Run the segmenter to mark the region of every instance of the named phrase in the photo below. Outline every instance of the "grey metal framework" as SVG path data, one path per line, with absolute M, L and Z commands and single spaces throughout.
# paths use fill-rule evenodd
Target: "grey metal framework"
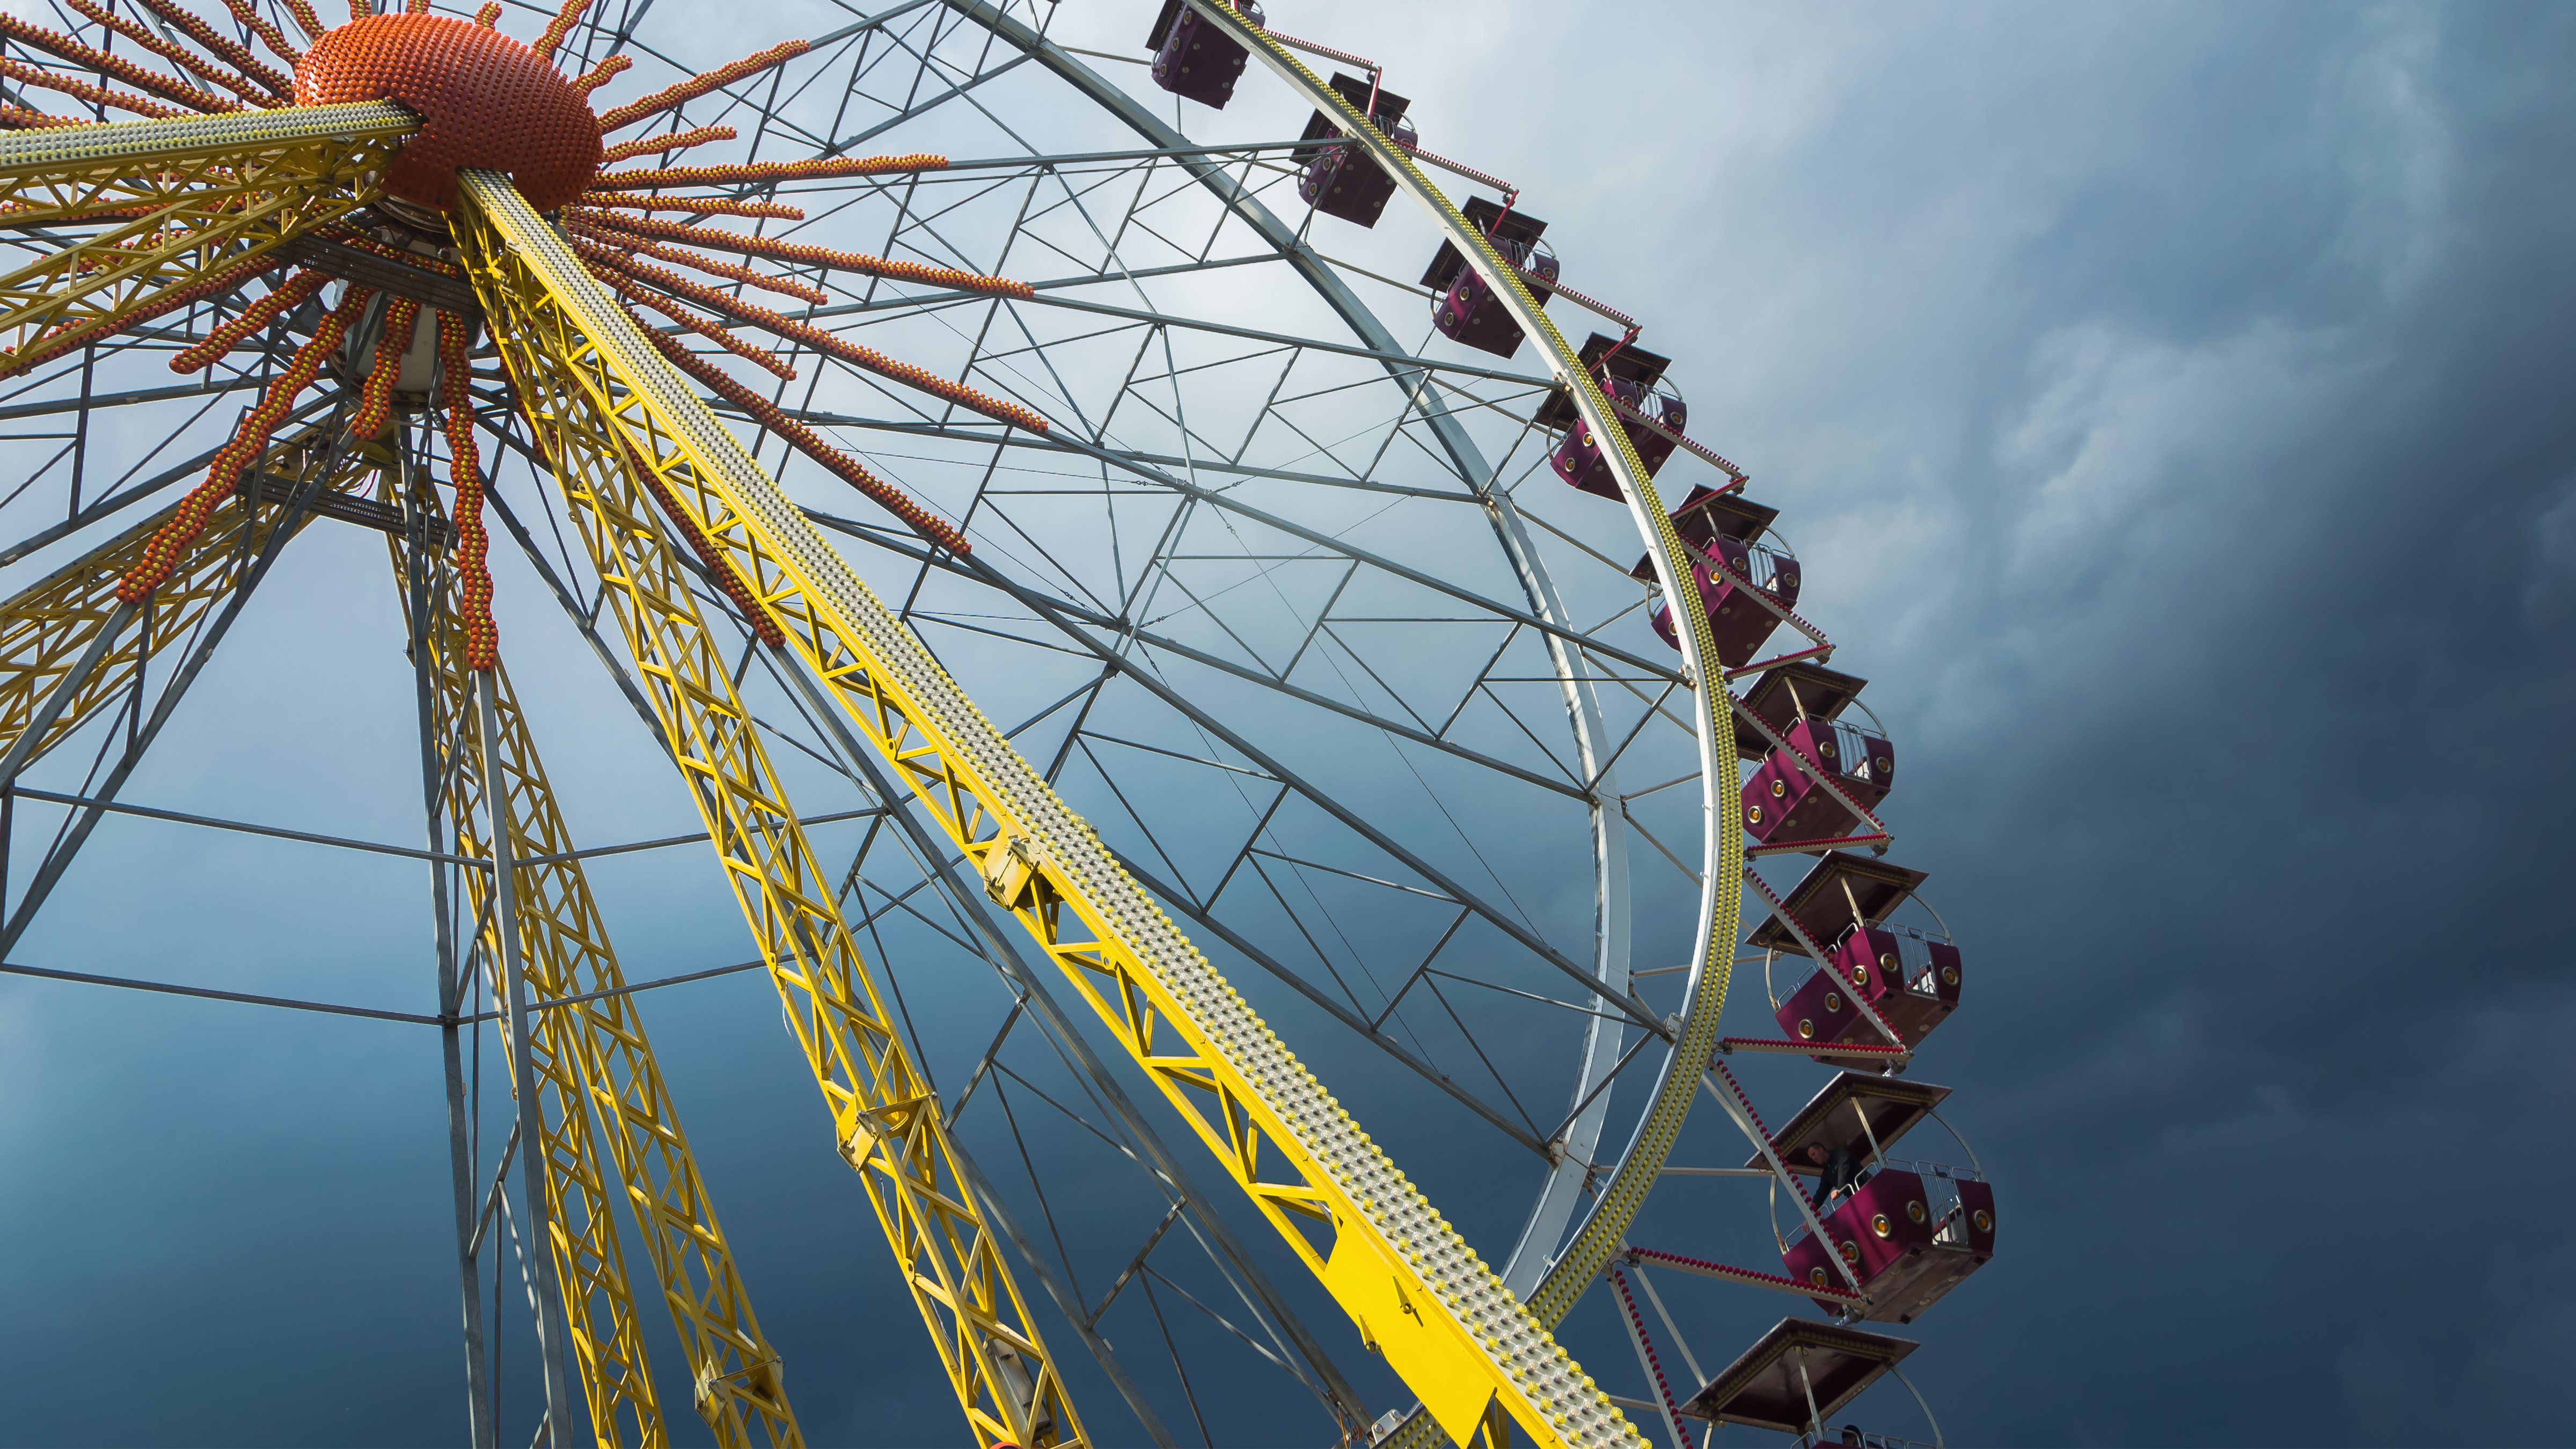
M 809 212 L 761 233 L 1027 281 L 1023 300 L 811 271 L 832 299 L 799 318 L 1040 412 L 1048 433 L 1018 432 L 798 348 L 772 401 L 964 526 L 971 554 L 935 549 L 738 414 L 731 420 L 969 691 L 1442 1204 L 1531 1292 L 1622 1156 L 1659 1083 L 1687 1095 L 1707 1064 L 1675 1056 L 1711 931 L 1710 802 L 1736 787 L 1722 692 L 1647 630 L 1636 518 L 1562 487 L 1532 416 L 1554 381 L 1538 363 L 1466 352 L 1433 333 L 1413 273 L 1439 236 L 1401 216 L 1370 232 L 1315 215 L 1296 197 L 1303 98 L 1251 84 L 1226 115 L 1184 114 L 1124 73 L 1153 6 L 1074 17 L 1047 0 L 845 0 L 805 57 L 675 112 L 671 126 L 733 125 L 729 156 L 765 160 L 924 150 L 950 157 L 944 170 L 744 190 Z M 846 835 L 845 911 L 885 970 L 984 1194 L 1096 1370 L 1088 1412 L 1122 1401 L 1152 1441 L 1355 1436 L 1405 1398 L 1310 1282 L 1203 1187 L 1059 1001 L 1013 929 L 789 659 L 742 632 L 736 676 L 800 771 L 842 797 L 812 818 Z M 312 485 L 175 667 L 138 676 L 130 702 L 71 749 L 0 768 L 0 868 L 37 807 L 68 811 L 0 932 L 7 957 L 98 821 L 109 813 L 426 863 L 433 881 L 435 1014 L 200 988 L 56 966 L 8 966 L 19 974 L 429 1025 L 441 1031 L 476 1442 L 515 1435 L 498 1337 L 552 1297 L 506 1182 L 521 1129 L 480 1071 L 484 1024 L 532 1010 L 477 953 L 445 814 L 426 674 L 420 682 L 425 849 L 120 800 L 128 775 L 289 538 L 338 519 L 396 537 L 413 638 L 441 597 L 439 539 L 408 493 L 334 500 Z M 190 481 L 297 338 L 294 320 L 187 384 L 157 367 L 224 317 L 220 302 L 0 387 L 0 433 L 14 462 L 0 490 L 1 566 L 49 567 Z M 609 681 L 603 718 L 650 711 L 597 626 L 603 590 L 565 538 L 521 421 L 496 395 L 479 400 L 502 546 L 504 639 L 569 627 Z M 578 69 L 622 50 L 654 86 L 712 63 L 706 31 L 648 0 L 596 4 L 564 44 Z M 1597 1369 L 1645 1342 L 1606 1309 L 1566 1329 Z M 577 851 L 607 861 L 700 839 L 683 833 Z M 745 962 L 667 974 L 627 993 L 726 979 Z M 417 418 L 396 439 L 406 460 L 444 450 Z M 752 11 L 730 49 L 771 44 L 776 17 Z M 1676 1343 L 1683 1332 L 1640 1266 L 1628 1270 Z M 567 1394 L 554 1353 L 537 1377 L 555 1404 Z M 1730 1121 L 1764 1141 L 1741 1107 L 1710 1084 Z

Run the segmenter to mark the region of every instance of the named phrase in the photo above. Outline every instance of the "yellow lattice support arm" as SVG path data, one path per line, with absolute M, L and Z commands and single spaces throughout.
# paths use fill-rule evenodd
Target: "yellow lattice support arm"
M 538 1154 L 546 1200 L 543 1218 L 556 1266 L 566 1330 L 597 1444 L 603 1449 L 661 1449 L 669 1441 L 652 1380 L 588 1107 L 591 1098 L 579 1022 L 571 1010 L 531 1010 L 528 1047 L 543 1141 L 518 1147 Z M 493 671 L 499 731 L 489 754 L 501 778 L 487 779 L 477 676 L 467 665 L 452 570 L 440 568 L 444 586 L 424 641 L 433 685 L 432 739 L 446 770 L 444 794 L 458 855 L 485 862 L 493 859 L 492 829 L 506 828 L 512 862 L 568 849 L 530 736 L 505 676 Z M 577 993 L 567 959 L 592 940 L 604 947 L 585 889 L 573 900 L 565 892 L 567 861 L 515 869 L 513 902 L 531 1007 Z M 462 871 L 471 918 L 487 922 L 478 945 L 487 963 L 500 959 L 499 922 L 492 917 L 490 871 Z M 514 1059 L 520 1051 L 504 1019 L 504 1048 Z
M 282 505 L 297 483 L 323 460 L 327 437 L 318 425 L 277 444 L 262 461 L 257 504 L 244 491 L 224 498 L 175 571 L 138 611 L 136 621 L 112 642 L 22 757 L 32 762 L 104 707 L 120 698 L 149 659 L 178 646 L 237 583 L 282 517 Z M 48 698 L 73 671 L 117 607 L 116 586 L 141 560 L 146 545 L 173 516 L 175 504 L 105 541 L 0 603 L 0 755 L 14 749 Z M 347 488 L 374 472 L 378 459 L 367 451 L 344 456 L 332 487 Z
M 570 265 L 563 243 L 500 175 L 467 171 L 459 182 L 470 201 L 455 230 L 509 370 L 616 611 L 645 691 L 702 814 L 831 1116 L 839 1147 L 859 1173 L 980 1447 L 1084 1444 L 1080 1423 L 971 1189 L 928 1083 L 892 1025 L 837 903 L 834 886 L 799 825 L 640 481 L 628 472 L 613 413 L 587 381 L 596 371 L 592 351 L 524 260 L 531 245 Z
M 729 555 L 799 651 L 1013 911 L 1267 1217 L 1455 1439 L 1468 1440 L 1496 1404 L 1537 1444 L 1592 1449 L 1642 1443 L 1623 1417 L 1167 917 L 729 436 L 548 227 L 500 178 L 469 172 L 460 181 L 468 216 L 459 229 L 489 308 L 549 359 L 548 397 L 582 394 L 583 406 L 623 433 L 673 496 Z
M 419 121 L 395 102 L 367 103 L 0 133 L 0 228 L 43 228 L 33 256 L 0 276 L 0 373 L 22 369 L 140 320 L 240 285 L 279 243 L 340 218 L 378 198 L 385 165 Z
M 504 671 L 495 667 L 502 789 L 510 824 L 518 918 L 550 1122 L 587 1102 L 603 1131 L 567 1128 L 549 1162 L 551 1205 L 570 1332 L 581 1361 L 598 1443 L 612 1446 L 629 1426 L 641 1446 L 666 1442 L 624 1276 L 611 1245 L 595 1147 L 604 1141 L 691 1366 L 695 1404 L 724 1449 L 762 1442 L 783 1449 L 803 1443 L 781 1385 L 778 1357 L 761 1332 L 634 1004 L 621 993 L 548 1009 L 563 997 L 621 992 L 626 983 L 583 869 Z M 456 767 L 448 804 L 462 855 L 488 858 L 475 682 L 467 666 L 456 574 L 440 561 L 441 603 L 432 622 L 433 729 L 438 756 Z M 416 502 L 436 515 L 437 499 L 424 488 Z M 583 1211 L 571 1228 L 563 1226 L 568 1205 Z M 470 892 L 486 884 L 480 872 L 467 872 Z M 398 582 L 405 572 L 397 543 L 393 561 Z

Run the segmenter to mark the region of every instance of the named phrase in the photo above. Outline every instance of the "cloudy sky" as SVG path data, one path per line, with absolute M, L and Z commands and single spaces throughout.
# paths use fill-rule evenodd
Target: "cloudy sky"
M 1281 0 L 1278 26 L 1389 59 L 1434 151 L 1511 161 L 1563 256 L 1622 259 L 1617 295 L 1650 312 L 1705 436 L 1795 512 L 1823 623 L 1868 659 L 1872 702 L 1908 750 L 1893 817 L 1983 974 L 1921 1071 L 1949 1085 L 2016 1225 L 1994 1264 L 1921 1323 L 1923 1382 L 1953 1443 L 2563 1443 L 2566 1364 L 2576 1355 L 2576 1244 L 2523 1205 L 2566 1201 L 2575 1001 L 2561 911 L 2576 636 L 2576 199 L 2576 11 L 2554 5 L 1617 5 Z M 20 981 L 0 985 L 1 1443 L 407 1443 L 458 1438 L 435 1050 L 417 1034 Z M 134 795 L 216 813 L 281 815 L 249 780 L 289 766 L 337 827 L 402 840 L 411 715 L 392 611 L 287 610 L 189 702 L 208 725 L 155 757 Z M 416 871 L 403 864 L 254 941 L 192 925 L 296 887 L 294 857 L 134 830 L 117 871 L 75 878 L 25 958 L 347 1000 L 345 940 L 420 934 Z M 754 991 L 656 1017 L 721 1129 L 701 1132 L 777 1334 L 847 1335 L 850 1302 L 887 1303 L 847 1173 L 767 1115 L 802 1092 Z M 693 860 L 637 865 L 607 883 L 636 976 L 734 958 L 740 930 Z M 944 1443 L 953 1417 L 907 1358 L 799 1367 L 817 1442 Z M 381 595 L 382 558 L 362 540 L 303 550 L 265 604 Z M 691 829 L 685 799 L 637 798 L 576 767 L 563 783 L 602 832 Z M 1137 4 L 1063 0 L 1067 32 L 1126 35 Z M 577 642 L 531 640 L 521 675 L 584 667 Z M 392 681 L 370 693 L 316 687 L 315 671 Z

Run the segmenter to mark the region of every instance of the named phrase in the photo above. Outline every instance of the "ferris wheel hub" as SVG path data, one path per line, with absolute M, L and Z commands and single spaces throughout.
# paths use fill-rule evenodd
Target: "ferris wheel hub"
M 386 191 L 392 198 L 443 213 L 454 207 L 456 169 L 469 167 L 508 172 L 533 207 L 552 212 L 576 197 L 599 171 L 601 153 L 600 128 L 584 94 L 523 42 L 462 20 L 426 12 L 370 15 L 331 29 L 318 39 L 295 68 L 295 100 L 305 106 L 392 99 L 421 114 L 425 123 L 387 170 Z

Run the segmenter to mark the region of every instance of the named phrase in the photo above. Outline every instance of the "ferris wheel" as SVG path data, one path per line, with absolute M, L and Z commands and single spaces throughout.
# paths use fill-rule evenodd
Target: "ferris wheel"
M 1192 1441 L 1694 1446 L 1722 1423 L 1845 1442 L 1941 1441 L 1897 1335 L 1993 1255 L 1995 1195 L 1914 1060 L 1960 999 L 1962 956 L 1881 818 L 1896 749 L 1799 600 L 1820 592 L 1742 470 L 1689 430 L 1689 351 L 1620 309 L 1621 258 L 1555 255 L 1539 188 L 1410 102 L 1364 38 L 1295 39 L 1245 1 L 886 0 L 744 10 L 723 35 L 644 0 L 321 16 L 309 0 L 65 0 L 59 29 L 0 15 L 5 500 L 1 500 L 0 959 L 19 984 L 42 979 L 373 1018 L 440 1037 L 469 1439 L 607 1444 L 803 1442 L 792 1388 L 822 1370 L 764 1333 L 646 1025 L 693 994 L 775 988 L 789 1045 L 822 1099 L 813 1142 L 859 1174 L 883 1245 L 881 1322 L 914 1318 L 977 1446 Z M 179 812 L 128 797 L 128 783 L 290 547 L 334 529 L 381 534 L 409 675 L 343 685 L 410 693 L 424 848 Z M 351 1008 L 25 960 L 19 946 L 109 816 L 416 862 L 430 921 L 414 1013 Z M 592 875 L 632 852 L 705 848 L 754 939 L 750 962 L 631 980 Z M 643 760 L 630 788 L 686 796 L 702 834 L 603 844 L 581 834 L 543 764 L 615 748 Z M 577 639 L 617 738 L 550 735 L 503 663 L 513 639 L 550 631 Z

